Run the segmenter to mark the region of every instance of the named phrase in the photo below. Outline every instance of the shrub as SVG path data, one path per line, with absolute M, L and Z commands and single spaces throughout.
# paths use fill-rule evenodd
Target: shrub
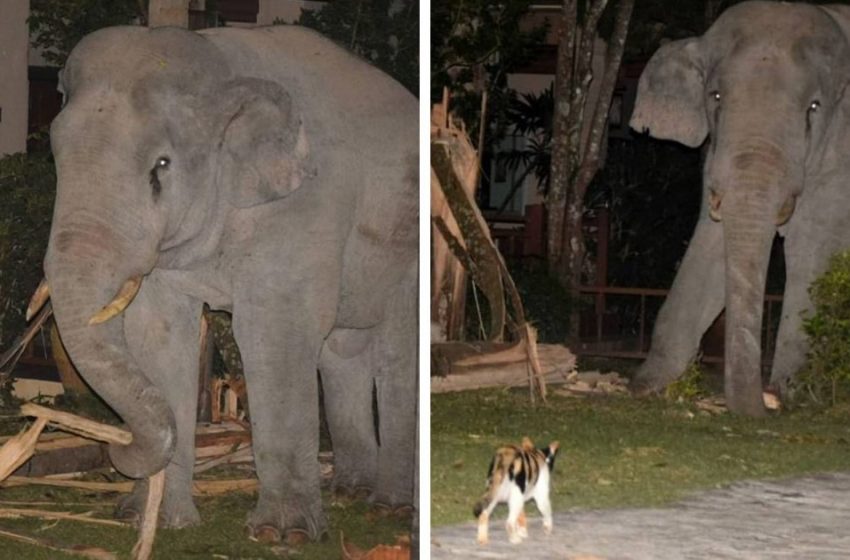
M 808 397 L 820 404 L 833 404 L 850 396 L 850 250 L 834 255 L 831 259 L 827 271 L 811 285 L 809 290 L 814 309 L 812 316 L 804 319 L 803 326 L 810 343 L 810 350 L 807 364 L 797 377 L 795 384 L 795 389 L 804 389 L 802 397 Z
M 49 235 L 56 181 L 53 161 L 50 153 L 25 154 L 21 153 L 0 157 L 0 191 L 3 197 L 3 203 L 0 207 L 0 348 L 6 348 L 25 328 L 25 310 L 30 297 L 43 276 L 42 264 Z

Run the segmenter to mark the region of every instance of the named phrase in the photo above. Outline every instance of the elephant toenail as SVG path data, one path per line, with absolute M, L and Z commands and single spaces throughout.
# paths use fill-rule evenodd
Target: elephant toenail
M 309 534 L 305 531 L 300 529 L 291 529 L 286 531 L 286 544 L 290 546 L 296 546 L 294 547 L 302 546 L 310 542 Z
M 281 542 L 281 534 L 275 527 L 268 525 L 261 525 L 255 528 L 248 526 L 246 528 L 246 532 L 249 538 L 249 539 L 266 544 L 275 544 Z

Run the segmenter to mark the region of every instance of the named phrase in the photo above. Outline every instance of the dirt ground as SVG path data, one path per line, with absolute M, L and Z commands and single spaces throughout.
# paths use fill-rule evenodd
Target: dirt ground
M 529 519 L 529 539 L 520 545 L 511 545 L 507 540 L 502 520 L 490 520 L 490 544 L 480 547 L 475 541 L 475 522 L 432 529 L 431 560 L 463 558 L 484 559 L 636 560 L 801 559 L 835 560 L 850 558 L 850 473 L 838 473 L 776 481 L 746 481 L 724 488 L 701 493 L 668 508 L 569 511 L 555 514 L 553 535 L 544 535 L 539 517 Z M 533 503 L 526 503 L 526 512 L 535 511 Z

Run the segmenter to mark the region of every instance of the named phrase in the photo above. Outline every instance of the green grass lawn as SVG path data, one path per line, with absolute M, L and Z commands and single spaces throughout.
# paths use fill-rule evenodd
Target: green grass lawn
M 472 520 L 472 506 L 485 490 L 486 470 L 496 445 L 520 441 L 523 436 L 530 436 L 539 448 L 555 439 L 561 443 L 553 477 L 553 505 L 556 510 L 660 505 L 674 501 L 693 491 L 710 488 L 740 479 L 773 478 L 823 471 L 850 470 L 850 408 L 837 408 L 827 412 L 801 410 L 756 420 L 727 415 L 705 416 L 689 405 L 658 400 L 636 400 L 629 397 L 578 398 L 550 396 L 548 404 L 530 407 L 527 390 L 483 390 L 431 396 L 431 500 L 432 524 L 436 526 Z M 506 507 L 499 507 L 497 515 L 506 515 Z M 533 506 L 527 506 L 527 512 L 537 514 Z

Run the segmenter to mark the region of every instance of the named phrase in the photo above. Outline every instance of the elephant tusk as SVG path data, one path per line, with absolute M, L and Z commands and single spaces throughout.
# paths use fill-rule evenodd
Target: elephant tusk
M 790 219 L 794 212 L 796 205 L 796 195 L 790 195 L 785 201 L 779 211 L 777 216 L 776 225 L 779 226 L 784 225 Z
M 720 207 L 722 199 L 721 195 L 712 188 L 709 193 L 709 215 L 711 219 L 717 222 L 721 221 L 722 217 L 720 213 Z
M 135 297 L 141 285 L 142 280 L 142 276 L 138 275 L 130 278 L 125 282 L 111 302 L 105 306 L 97 313 L 91 317 L 88 323 L 90 326 L 103 323 L 122 313 Z
M 43 278 L 40 282 L 33 295 L 31 298 L 26 310 L 26 321 L 29 322 L 34 315 L 42 308 L 50 297 L 48 285 L 46 279 Z

